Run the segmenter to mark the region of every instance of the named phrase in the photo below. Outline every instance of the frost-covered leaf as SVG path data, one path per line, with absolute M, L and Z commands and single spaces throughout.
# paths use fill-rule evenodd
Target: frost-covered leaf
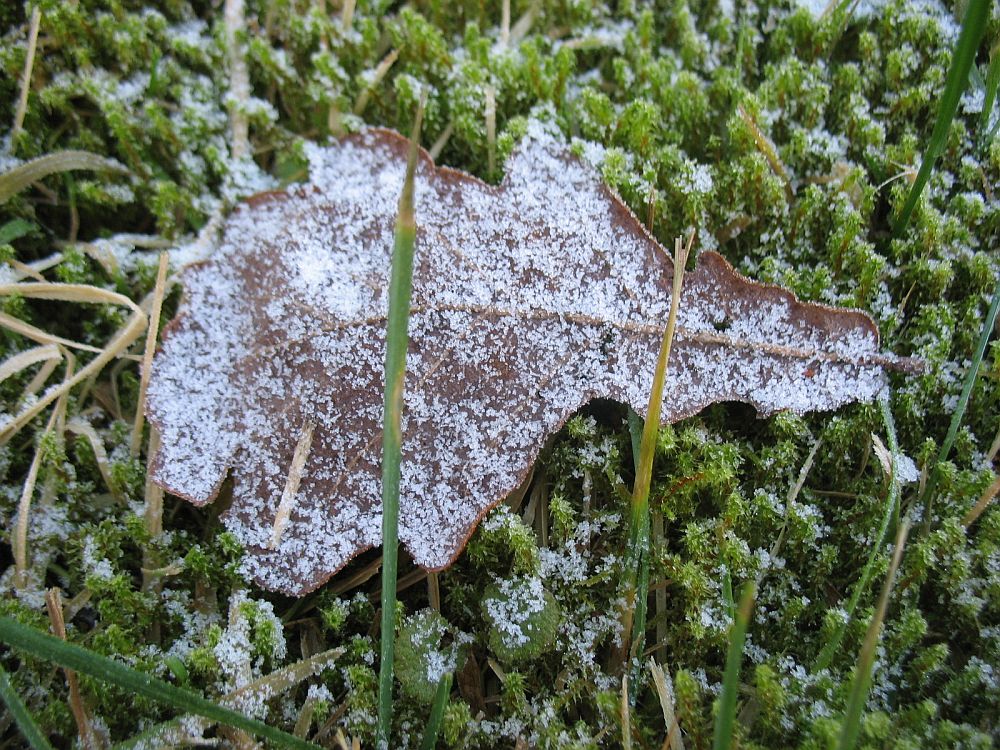
M 147 411 L 163 435 L 152 476 L 162 487 L 199 505 L 214 499 L 227 472 L 233 475 L 233 501 L 223 520 L 247 548 L 246 572 L 266 588 L 300 595 L 322 584 L 355 555 L 381 542 L 380 472 L 385 315 L 394 219 L 405 166 L 406 140 L 391 131 L 369 130 L 312 153 L 310 184 L 253 198 L 230 218 L 213 260 L 186 270 L 184 310 L 166 331 L 149 386 Z M 451 169 L 436 169 L 425 154 L 417 171 L 416 212 L 418 227 L 407 371 L 399 534 L 414 560 L 427 569 L 441 569 L 456 558 L 484 513 L 522 481 L 543 444 L 578 408 L 595 397 L 617 398 L 644 414 L 670 296 L 672 266 L 664 251 L 590 168 L 536 124 L 508 161 L 505 180 L 498 188 Z M 754 283 L 736 274 L 721 256 L 707 251 L 686 279 L 662 413 L 667 424 L 723 399 L 749 402 L 764 416 L 778 410 L 822 410 L 873 397 L 884 387 L 884 367 L 900 362 L 879 353 L 877 328 L 866 314 L 800 302 L 784 289 Z

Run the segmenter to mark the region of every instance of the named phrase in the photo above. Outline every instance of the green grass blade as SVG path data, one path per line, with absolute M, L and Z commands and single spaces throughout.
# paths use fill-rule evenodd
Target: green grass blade
M 969 0 L 959 36 L 948 72 L 934 127 L 922 160 L 920 168 L 893 229 L 894 236 L 899 237 L 905 231 L 912 213 L 929 178 L 934 165 L 944 148 L 950 126 L 956 114 L 959 102 L 967 84 L 971 67 L 974 63 L 978 47 L 988 20 L 990 0 Z
M 0 696 L 18 727 L 22 735 L 32 750 L 52 750 L 52 746 L 43 734 L 26 707 L 11 684 L 8 673 L 0 665 Z
M 139 694 L 188 713 L 196 714 L 268 739 L 280 746 L 305 750 L 316 750 L 317 746 L 264 723 L 223 707 L 191 691 L 180 688 L 76 645 L 33 629 L 7 617 L 0 617 L 0 641 L 43 660 L 89 675 L 99 680 L 113 684 L 127 691 Z
M 444 710 L 451 692 L 452 680 L 452 673 L 448 672 L 440 678 L 429 718 L 423 734 L 420 746 L 421 750 L 433 750 L 437 743 L 437 739 L 442 721 Z
M 391 268 L 386 346 L 383 437 L 382 491 L 383 513 L 383 552 L 381 606 L 381 635 L 377 747 L 388 748 L 392 719 L 392 701 L 397 572 L 398 568 L 398 525 L 401 453 L 401 425 L 410 303 L 412 287 L 412 272 L 416 230 L 414 211 L 414 179 L 418 155 L 419 134 L 422 120 L 424 96 L 422 96 L 414 126 L 404 184 L 399 203 Z
M 931 471 L 921 497 L 924 503 L 923 527 L 925 531 L 930 528 L 932 507 L 941 465 L 948 457 L 953 446 L 973 389 L 986 348 L 993 331 L 1000 308 L 1000 278 L 998 278 L 989 310 L 983 324 L 980 335 L 962 391 L 945 438 Z
M 980 116 L 979 131 L 980 146 L 984 147 L 989 140 L 987 130 L 992 112 L 994 108 L 1000 84 L 1000 39 L 994 45 L 991 51 L 990 61 L 984 86 L 984 97 L 983 108 Z
M 845 609 L 846 616 L 819 654 L 812 667 L 814 675 L 830 665 L 845 635 L 861 597 L 867 589 L 893 519 L 898 519 L 901 490 L 898 475 L 895 469 L 898 447 L 894 422 L 887 398 L 880 398 L 879 403 L 885 425 L 889 450 L 893 458 L 893 468 L 887 500 L 879 529 L 873 540 L 867 561 L 860 578 Z
M 744 585 L 736 615 L 730 633 L 730 638 L 719 709 L 716 715 L 713 737 L 713 750 L 728 750 L 732 747 L 739 687 L 739 678 L 746 636 L 756 595 L 756 584 L 752 581 Z
M 673 267 L 673 284 L 670 309 L 658 357 L 648 404 L 647 415 L 642 429 L 636 475 L 632 496 L 629 541 L 625 557 L 623 586 L 625 603 L 621 616 L 623 645 L 618 658 L 627 659 L 631 637 L 636 623 L 636 610 L 639 599 L 645 600 L 646 592 L 638 590 L 643 574 L 643 556 L 648 557 L 650 520 L 648 503 L 653 463 L 668 362 L 675 330 L 685 266 L 691 242 L 686 247 L 679 237 L 675 244 Z M 640 614 L 643 619 L 645 606 L 643 602 Z M 648 583 L 648 567 L 645 577 Z
M 52 174 L 74 170 L 100 170 L 127 173 L 127 169 L 117 161 L 84 151 L 58 151 L 26 162 L 0 175 L 0 205 L 32 183 Z
M 909 521 L 903 521 L 897 534 L 893 556 L 879 600 L 876 610 L 869 625 L 857 662 L 844 720 L 838 742 L 837 750 L 852 750 L 856 744 L 861 728 L 862 715 L 871 685 L 872 668 L 882 626 L 909 529 Z

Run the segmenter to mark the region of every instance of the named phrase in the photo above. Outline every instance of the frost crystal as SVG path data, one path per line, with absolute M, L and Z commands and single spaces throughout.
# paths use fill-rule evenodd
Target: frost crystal
M 155 361 L 146 409 L 163 436 L 152 477 L 168 490 L 199 505 L 214 499 L 228 470 L 233 474 L 233 502 L 223 519 L 247 550 L 245 572 L 266 588 L 300 595 L 319 586 L 356 555 L 381 543 L 380 469 L 385 315 L 394 220 L 405 167 L 406 140 L 386 130 L 366 130 L 327 148 L 310 148 L 311 184 L 255 197 L 229 218 L 213 260 L 185 271 L 186 300 Z M 663 250 L 590 167 L 550 133 L 535 125 L 509 160 L 499 188 L 449 169 L 437 169 L 424 154 L 416 179 L 417 243 L 405 399 L 400 538 L 418 565 L 438 570 L 453 561 L 483 515 L 521 482 L 548 436 L 595 396 L 621 400 L 644 414 L 670 299 L 672 265 Z M 877 328 L 865 314 L 798 302 L 789 291 L 749 282 L 713 252 L 703 252 L 685 285 L 662 413 L 666 424 L 723 399 L 749 402 L 764 416 L 780 409 L 820 410 L 874 397 L 884 386 L 883 368 L 899 361 L 879 354 Z M 313 437 L 293 487 L 288 481 L 294 453 L 305 430 Z M 285 486 L 292 487 L 288 520 L 280 536 L 272 533 Z

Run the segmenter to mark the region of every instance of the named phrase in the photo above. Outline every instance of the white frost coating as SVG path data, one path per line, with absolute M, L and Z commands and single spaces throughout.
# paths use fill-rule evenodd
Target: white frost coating
M 405 140 L 371 129 L 328 148 L 310 147 L 311 184 L 243 206 L 229 218 L 211 261 L 185 271 L 186 300 L 154 363 L 146 410 L 163 435 L 153 477 L 167 489 L 200 504 L 214 498 L 228 469 L 233 472 L 233 503 L 223 521 L 248 550 L 243 571 L 267 588 L 299 595 L 318 586 L 358 553 L 381 542 L 380 465 L 385 313 L 395 215 L 405 167 Z M 420 162 L 416 182 L 417 242 L 405 398 L 400 537 L 418 565 L 439 569 L 453 560 L 484 513 L 519 484 L 547 436 L 594 396 L 616 398 L 644 413 L 669 300 L 671 267 L 666 255 L 604 186 L 594 168 L 578 159 L 542 124 L 532 123 L 499 188 Z M 687 279 L 663 409 L 664 422 L 675 421 L 719 400 L 745 400 L 765 415 L 779 409 L 816 410 L 873 398 L 885 385 L 874 324 L 853 312 L 837 322 L 830 311 L 798 303 L 786 292 L 749 285 L 715 254 L 704 253 Z M 269 550 L 271 531 L 301 426 L 308 421 L 316 426 L 293 511 L 277 549 Z
M 526 627 L 530 629 L 529 617 L 542 611 L 545 606 L 545 591 L 540 577 L 533 576 L 521 578 L 502 579 L 495 582 L 499 590 L 497 596 L 484 599 L 483 606 L 487 616 L 500 636 L 503 646 L 512 650 L 527 644 L 532 636 L 524 631 Z

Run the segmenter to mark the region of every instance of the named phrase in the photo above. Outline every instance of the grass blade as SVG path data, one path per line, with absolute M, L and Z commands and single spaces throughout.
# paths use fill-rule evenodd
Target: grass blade
M 947 458 L 954 444 L 962 420 L 969 401 L 988 342 L 992 334 L 1000 307 L 1000 278 L 998 278 L 989 310 L 982 326 L 980 337 L 969 368 L 964 385 L 947 433 L 929 476 L 921 497 L 924 503 L 923 527 L 925 531 L 929 529 L 931 521 L 931 514 L 936 486 L 939 480 L 940 466 Z
M 377 748 L 388 748 L 392 716 L 392 696 L 395 631 L 399 496 L 401 453 L 401 424 L 413 263 L 416 229 L 414 214 L 414 179 L 418 155 L 419 136 L 426 94 L 423 94 L 414 125 L 405 179 L 399 205 L 391 267 L 386 347 L 383 435 L 382 499 L 383 505 L 383 555 L 381 605 L 381 635 Z
M 985 82 L 985 86 L 983 107 L 980 118 L 979 129 L 980 146 L 984 147 L 987 141 L 987 130 L 1000 86 L 1000 39 L 994 45 L 991 51 L 990 62 Z
M 11 685 L 8 673 L 0 665 L 0 695 L 10 714 L 16 723 L 22 735 L 33 750 L 52 750 L 52 746 L 40 730 L 27 708 Z
M 735 722 L 737 701 L 739 693 L 739 677 L 747 631 L 756 595 L 756 584 L 752 581 L 745 584 L 730 634 L 730 639 L 719 709 L 716 716 L 713 737 L 713 750 L 728 750 L 732 747 Z
M 100 170 L 127 173 L 127 169 L 117 161 L 88 152 L 68 150 L 56 152 L 31 160 L 0 175 L 0 205 L 32 183 L 55 173 L 76 170 Z
M 846 616 L 819 654 L 812 667 L 813 674 L 829 667 L 845 635 L 861 597 L 867 589 L 886 538 L 893 518 L 898 518 L 901 487 L 895 466 L 898 447 L 894 423 L 887 398 L 880 398 L 879 403 L 886 429 L 889 451 L 893 458 L 893 468 L 890 478 L 890 486 L 885 508 L 878 532 L 873 540 L 869 556 L 860 578 L 845 609 Z
M 432 708 L 420 745 L 421 750 L 432 750 L 436 745 L 445 707 L 451 692 L 452 678 L 452 673 L 448 672 L 439 681 Z
M 264 723 L 223 707 L 191 691 L 180 688 L 76 645 L 33 629 L 7 617 L 0 617 L 0 641 L 30 654 L 35 657 L 115 685 L 127 691 L 142 695 L 188 713 L 196 714 L 268 739 L 280 746 L 305 750 L 315 750 L 317 746 Z
M 971 67 L 974 63 L 978 47 L 986 26 L 989 14 L 990 0 L 969 0 L 959 36 L 948 72 L 934 127 L 922 160 L 920 168 L 893 229 L 894 236 L 898 237 L 903 234 L 933 167 L 944 148 L 950 126 L 956 114 L 959 103 L 968 81 Z
M 894 552 L 876 610 L 869 625 L 857 662 L 847 708 L 838 743 L 838 750 L 853 750 L 860 733 L 862 714 L 870 688 L 873 664 L 882 624 L 884 620 L 896 573 L 899 565 L 909 529 L 908 519 L 901 524 L 896 539 Z
M 642 599 L 639 614 L 644 621 L 646 592 L 638 590 L 642 578 L 648 582 L 648 557 L 650 521 L 648 504 L 652 470 L 667 368 L 679 307 L 685 267 L 693 235 L 686 246 L 680 237 L 675 242 L 675 251 L 673 265 L 673 284 L 670 309 L 653 378 L 646 418 L 642 429 L 635 481 L 632 494 L 629 543 L 625 561 L 623 588 L 625 592 L 625 604 L 621 614 L 623 639 L 622 647 L 616 654 L 614 661 L 621 664 L 629 653 L 629 635 L 633 633 L 638 600 Z M 647 558 L 645 573 L 643 573 L 643 557 Z M 633 420 L 630 429 L 638 424 Z

